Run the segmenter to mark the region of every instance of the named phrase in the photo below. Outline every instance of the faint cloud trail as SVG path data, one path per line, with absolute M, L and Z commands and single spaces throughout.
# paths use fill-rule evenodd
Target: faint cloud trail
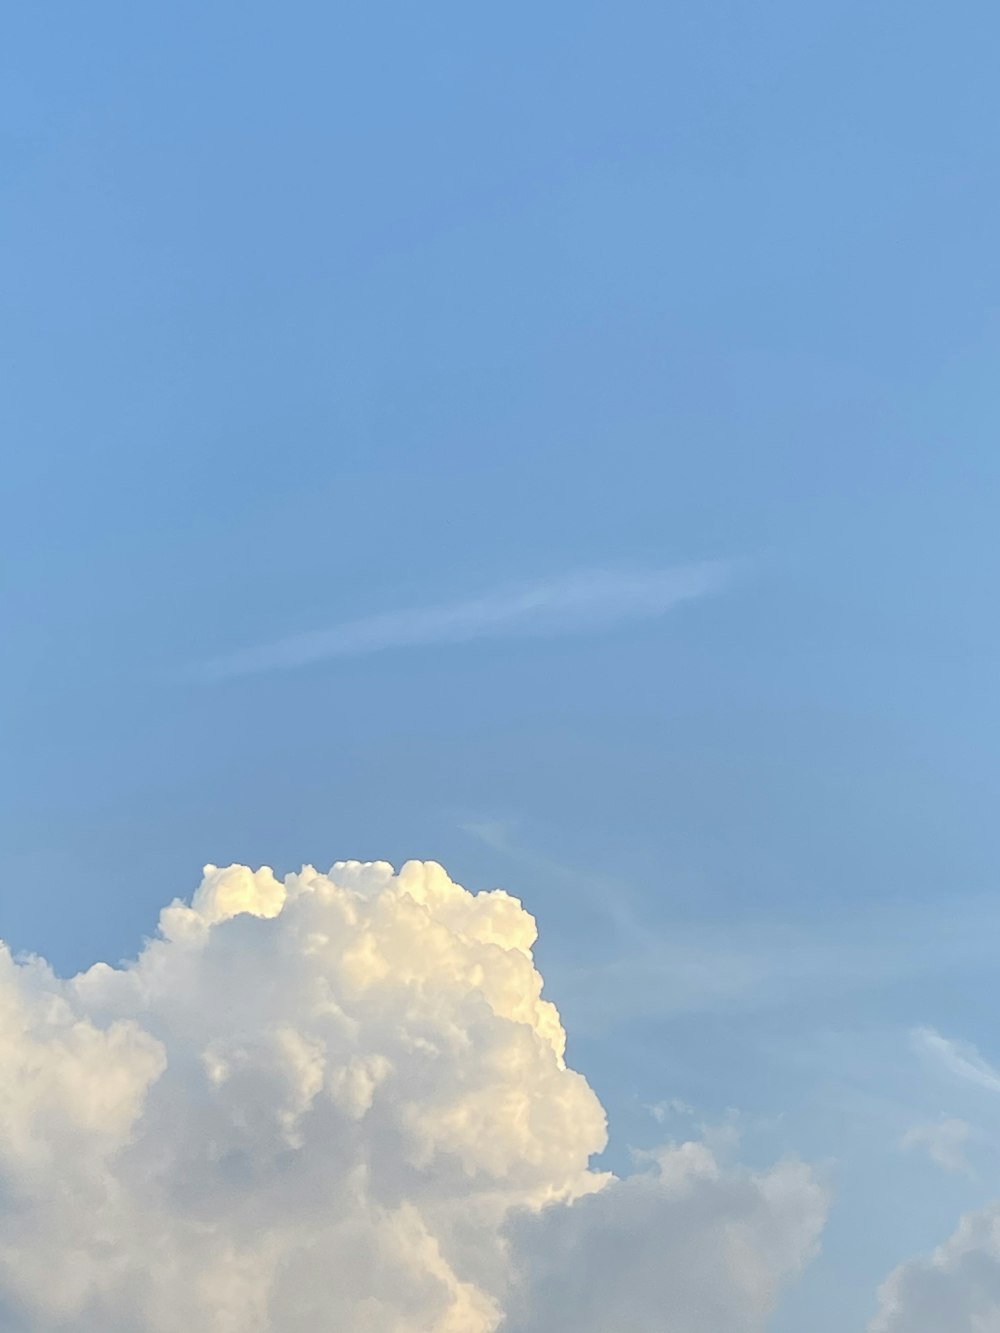
M 733 561 L 710 561 L 658 569 L 623 572 L 592 570 L 489 592 L 478 598 L 428 607 L 383 613 L 343 623 L 326 630 L 294 636 L 221 656 L 205 664 L 199 674 L 216 679 L 294 668 L 319 661 L 437 643 L 459 643 L 485 638 L 581 633 L 632 621 L 659 617 L 680 604 L 719 592 L 734 578 Z
M 1000 1093 L 1000 1072 L 985 1059 L 974 1046 L 969 1043 L 955 1041 L 945 1037 L 932 1028 L 917 1028 L 912 1035 L 913 1043 L 919 1051 L 935 1059 L 954 1075 L 995 1093 Z
M 601 913 L 616 930 L 619 938 L 644 948 L 651 942 L 650 932 L 640 922 L 623 886 L 607 877 L 594 875 L 540 854 L 518 843 L 512 835 L 512 829 L 509 821 L 495 820 L 463 820 L 459 826 L 464 833 L 496 851 L 546 877 L 568 885 L 588 902 L 590 906 Z

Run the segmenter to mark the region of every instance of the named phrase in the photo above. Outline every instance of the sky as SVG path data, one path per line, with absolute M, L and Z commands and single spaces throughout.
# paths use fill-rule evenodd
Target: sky
M 996 590 L 1000 331 L 998 11 L 978 1 L 546 4 L 56 3 L 5 14 L 0 52 L 0 421 L 4 450 L 0 938 L 8 942 L 0 1058 L 24 1092 L 8 1106 L 0 1218 L 0 1312 L 19 1333 L 74 1329 L 304 1333 L 335 1308 L 340 1327 L 417 1333 L 606 1333 L 617 1318 L 671 1333 L 967 1333 L 1000 1325 L 1000 1044 L 994 1022 L 1000 903 Z M 111 1198 L 107 1242 L 141 1270 L 140 1234 L 168 1260 L 145 1295 L 94 1249 L 86 1219 Z M 315 935 L 342 941 L 313 978 L 352 1031 L 349 1051 L 309 1006 L 289 958 L 310 975 Z M 199 1225 L 218 1238 L 192 1306 L 177 1313 L 176 1286 Z M 240 1283 L 302 1263 L 301 1303 L 277 1284 L 233 1305 Z M 55 1220 L 44 1171 L 81 1160 L 66 1218 Z M 387 1307 L 323 1284 L 353 1270 L 383 1275 Z M 504 1139 L 518 1097 L 536 1098 L 538 1139 Z M 407 1063 L 422 1040 L 448 1052 L 437 1087 Z M 548 1009 L 518 1007 L 540 976 L 566 1034 L 565 1065 Z M 231 1002 L 269 977 L 250 1033 Z M 441 1126 L 481 1126 L 456 1166 Z M 515 908 L 475 894 L 501 888 L 538 922 L 535 944 Z M 301 1239 L 318 1215 L 330 1229 L 327 1259 Z M 64 1283 L 47 1290 L 55 1236 L 68 1256 Z M 361 1191 L 349 1186 L 383 1153 L 393 1166 Z M 192 1184 L 195 1162 L 215 1162 L 217 1194 Z M 482 1039 L 498 1064 L 462 1065 Z M 399 962 L 427 948 L 426 974 Z

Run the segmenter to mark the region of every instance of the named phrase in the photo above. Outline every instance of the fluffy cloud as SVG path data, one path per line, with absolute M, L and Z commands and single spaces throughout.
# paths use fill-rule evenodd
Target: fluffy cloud
M 870 1326 L 870 1333 L 968 1333 L 996 1333 L 1000 1328 L 1000 1204 L 966 1215 L 954 1234 L 931 1255 L 901 1265 L 889 1278 L 879 1292 L 880 1311 Z
M 797 1163 L 784 1163 L 760 1175 L 723 1168 L 714 1152 L 703 1143 L 689 1142 L 654 1153 L 652 1169 L 609 1183 L 604 1189 L 569 1206 L 555 1206 L 519 1219 L 515 1226 L 521 1273 L 504 1328 L 516 1333 L 603 1333 L 622 1328 L 637 1333 L 751 1333 L 762 1328 L 777 1299 L 780 1284 L 794 1274 L 814 1250 L 825 1216 L 825 1196 L 807 1168 Z
M 669 1329 L 671 1333 L 750 1333 L 763 1328 L 782 1282 L 799 1270 L 814 1248 L 826 1207 L 822 1191 L 806 1168 L 786 1162 L 758 1175 L 724 1166 L 704 1143 L 666 1149 L 624 1181 L 589 1167 L 607 1138 L 603 1110 L 584 1078 L 565 1066 L 565 1035 L 532 961 L 535 921 L 505 892 L 469 894 L 434 864 L 350 863 L 276 879 L 269 869 L 209 868 L 190 905 L 174 901 L 136 961 L 118 970 L 102 964 L 62 981 L 40 960 L 17 961 L 0 952 L 0 1319 L 11 1333 L 317 1333 L 542 1333 Z

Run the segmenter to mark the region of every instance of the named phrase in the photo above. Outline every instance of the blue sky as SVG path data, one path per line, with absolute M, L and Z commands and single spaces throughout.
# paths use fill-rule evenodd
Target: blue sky
M 67 972 L 133 954 L 165 901 L 192 893 L 203 864 L 435 858 L 468 887 L 506 886 L 539 917 L 541 966 L 570 1033 L 570 1051 L 609 1109 L 615 1162 L 664 1132 L 646 1108 L 676 1097 L 710 1122 L 739 1107 L 748 1157 L 793 1151 L 826 1163 L 836 1192 L 823 1250 L 774 1322 L 775 1333 L 862 1328 L 888 1270 L 949 1236 L 960 1213 L 992 1198 L 1000 1143 L 997 1091 L 912 1033 L 930 1027 L 1000 1063 L 992 1013 L 998 919 L 996 533 L 1000 252 L 996 246 L 999 13 L 987 3 L 526 4 L 116 4 L 101 1 L 8 13 L 0 57 L 5 503 L 3 937 Z M 355 651 L 213 674 L 206 665 L 359 624 L 378 629 Z M 970 1125 L 969 1171 L 943 1168 L 903 1136 L 949 1115 Z M 710 591 L 672 602 L 660 584 L 706 565 L 726 572 Z M 447 633 L 449 608 L 486 607 L 492 632 Z M 543 593 L 527 624 L 501 622 L 526 589 Z

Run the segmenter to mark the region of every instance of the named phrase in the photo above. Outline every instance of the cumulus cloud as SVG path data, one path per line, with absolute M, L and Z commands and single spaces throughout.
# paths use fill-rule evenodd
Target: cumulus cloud
M 879 1292 L 879 1311 L 868 1333 L 993 1333 L 1000 1328 L 1000 1203 L 965 1216 L 955 1233 L 933 1253 L 901 1265 L 887 1280 Z
M 891 1273 L 878 1292 L 878 1312 L 869 1326 L 869 1333 L 995 1333 L 1000 1333 L 1000 1201 L 965 1215 L 952 1235 L 934 1251 L 903 1263 Z M 1000 1092 L 1000 1072 L 970 1043 L 947 1038 L 932 1028 L 919 1028 L 911 1035 L 916 1050 L 951 1076 L 994 1094 Z M 903 1147 L 923 1147 L 935 1162 L 949 1170 L 972 1174 L 964 1149 L 977 1136 L 973 1128 L 962 1120 L 945 1117 L 936 1123 L 915 1127 L 903 1139 Z
M 100 964 L 69 980 L 57 979 L 42 960 L 0 957 L 0 1315 L 9 1333 L 317 1333 L 604 1333 L 613 1328 L 691 1333 L 760 1333 L 779 1293 L 815 1249 L 825 1210 L 824 1192 L 807 1167 L 789 1161 L 757 1173 L 726 1164 L 705 1142 L 666 1147 L 625 1180 L 591 1167 L 606 1141 L 605 1113 L 586 1080 L 566 1065 L 564 1031 L 532 960 L 536 924 L 517 900 L 500 891 L 471 895 L 435 864 L 343 863 L 322 874 L 309 867 L 280 881 L 267 869 L 209 867 L 191 902 L 174 901 L 137 959 L 120 969 Z
M 512 1333 L 604 1333 L 621 1328 L 636 1333 L 752 1333 L 764 1327 L 782 1286 L 814 1252 L 825 1214 L 825 1194 L 806 1166 L 789 1161 L 760 1174 L 725 1168 L 706 1143 L 687 1142 L 654 1153 L 652 1166 L 568 1206 L 554 1206 L 520 1220 L 514 1230 L 523 1269 L 506 1328 Z
M 346 622 L 330 628 L 240 650 L 212 661 L 203 670 L 209 677 L 222 678 L 301 666 L 317 661 L 435 643 L 458 643 L 484 638 L 526 635 L 576 633 L 629 621 L 659 617 L 680 604 L 717 592 L 732 578 L 733 566 L 730 562 L 714 561 L 656 569 L 629 571 L 590 570 L 510 588 L 496 589 L 473 599 L 418 608 L 386 612 Z

